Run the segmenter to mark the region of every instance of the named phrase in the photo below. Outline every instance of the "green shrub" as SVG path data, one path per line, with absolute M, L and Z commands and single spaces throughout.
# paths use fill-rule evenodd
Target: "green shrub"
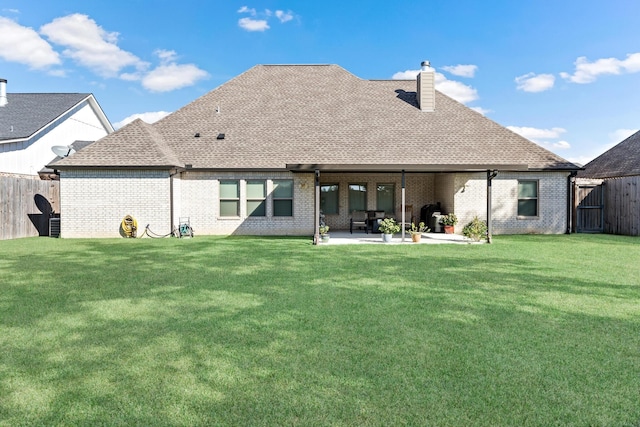
M 476 216 L 472 221 L 465 225 L 462 231 L 463 235 L 475 241 L 478 241 L 486 237 L 487 233 L 487 226 L 486 221 L 480 219 Z

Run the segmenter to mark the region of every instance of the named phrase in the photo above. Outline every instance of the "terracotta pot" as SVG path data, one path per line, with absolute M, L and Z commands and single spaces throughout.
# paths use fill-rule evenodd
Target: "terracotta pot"
M 454 234 L 454 226 L 450 225 L 445 225 L 444 228 L 445 234 Z
M 418 243 L 421 241 L 421 234 L 417 233 L 418 234 L 412 234 L 411 237 L 413 242 Z

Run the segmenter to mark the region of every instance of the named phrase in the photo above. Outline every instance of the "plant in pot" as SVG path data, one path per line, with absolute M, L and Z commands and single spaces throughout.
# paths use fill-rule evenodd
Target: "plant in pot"
M 382 234 L 382 238 L 384 242 L 391 242 L 392 236 L 400 231 L 401 227 L 396 222 L 393 218 L 386 218 L 381 221 L 379 225 L 379 229 Z
M 422 234 L 423 233 L 430 231 L 430 229 L 426 226 L 424 222 L 420 222 L 417 227 L 412 221 L 411 226 L 411 227 L 408 231 L 411 235 L 413 243 L 414 242 L 420 242 Z
M 476 242 L 480 241 L 482 238 L 486 238 L 488 229 L 487 226 L 486 221 L 482 220 L 480 220 L 476 215 L 473 220 L 463 227 L 462 234 L 467 237 Z
M 458 222 L 457 216 L 455 214 L 451 213 L 441 217 L 440 220 L 441 224 L 443 225 L 445 230 L 445 234 L 453 234 L 454 232 L 455 226 Z
M 325 243 L 329 242 L 329 239 L 330 237 L 328 233 L 329 229 L 329 226 L 325 225 L 321 225 L 319 228 L 320 238 L 321 236 L 321 241 Z

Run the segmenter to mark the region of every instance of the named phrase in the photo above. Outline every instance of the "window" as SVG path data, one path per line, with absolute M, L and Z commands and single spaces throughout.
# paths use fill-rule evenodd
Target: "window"
M 538 216 L 538 180 L 520 180 L 518 183 L 518 202 L 517 215 L 523 217 L 533 217 Z
M 365 184 L 349 184 L 348 194 L 349 202 L 349 212 L 356 210 L 361 211 L 366 210 L 367 203 L 366 202 L 366 193 L 367 189 Z
M 220 216 L 227 217 L 231 216 L 235 217 L 239 216 L 239 182 L 236 180 L 228 181 L 220 181 Z
M 339 188 L 338 184 L 325 184 L 320 186 L 320 207 L 321 211 L 325 214 L 338 214 Z
M 395 188 L 394 184 L 377 184 L 377 204 L 376 210 L 381 211 L 385 211 L 385 214 L 390 215 L 394 214 L 395 194 Z
M 266 216 L 266 206 L 265 202 L 266 196 L 266 181 L 262 180 L 248 180 L 246 183 L 246 197 L 247 215 L 256 217 Z
M 293 216 L 293 180 L 273 180 L 273 216 Z

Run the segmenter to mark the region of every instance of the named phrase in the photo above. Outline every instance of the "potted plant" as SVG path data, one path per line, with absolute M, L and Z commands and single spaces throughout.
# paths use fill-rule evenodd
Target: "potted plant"
M 424 222 L 420 222 L 417 227 L 412 221 L 411 226 L 411 227 L 408 231 L 411 235 L 413 243 L 414 242 L 420 242 L 422 233 L 430 231 L 428 227 L 427 228 Z
M 322 242 L 325 243 L 329 242 L 329 239 L 330 237 L 328 233 L 329 229 L 329 226 L 327 225 L 322 225 L 319 227 L 319 231 L 321 239 Z
M 401 228 L 396 222 L 393 218 L 386 218 L 381 221 L 379 225 L 379 229 L 382 234 L 382 238 L 384 242 L 391 242 L 393 234 L 398 233 Z
M 462 234 L 467 237 L 476 242 L 480 241 L 482 238 L 486 238 L 487 234 L 487 225 L 485 221 L 479 219 L 476 215 L 473 220 L 463 227 Z
M 457 224 L 458 220 L 456 215 L 452 213 L 440 217 L 440 221 L 442 225 L 443 225 L 445 230 L 445 234 L 452 234 L 454 233 L 455 225 Z

